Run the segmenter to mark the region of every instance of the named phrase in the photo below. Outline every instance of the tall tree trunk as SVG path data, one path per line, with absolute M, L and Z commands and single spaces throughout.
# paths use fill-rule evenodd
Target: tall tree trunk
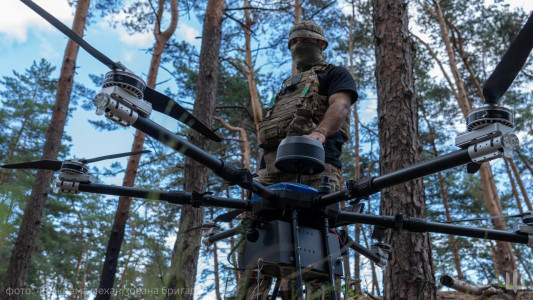
M 407 9 L 407 2 L 400 0 L 373 0 L 373 15 L 376 56 L 376 76 L 378 100 L 378 119 L 380 147 L 380 162 L 381 174 L 414 164 L 420 160 L 420 147 L 418 139 L 418 104 L 414 86 L 413 64 L 412 59 L 413 44 L 409 37 Z M 430 239 L 428 233 L 413 233 L 406 231 L 394 231 L 388 230 L 386 239 L 393 249 L 392 258 L 384 273 L 384 299 L 436 299 L 435 279 L 433 273 Z M 386 215 L 403 214 L 407 216 L 424 218 L 426 209 L 423 180 L 419 179 L 382 190 L 381 212 Z
M 508 161 L 515 176 L 515 177 L 527 206 L 530 211 L 533 211 L 533 208 L 531 202 L 529 198 L 523 182 L 521 178 L 520 173 L 513 159 L 510 159 L 504 158 Z
M 196 90 L 196 99 L 193 112 L 196 117 L 206 124 L 210 124 L 215 109 L 219 66 L 219 56 L 221 41 L 221 33 L 225 0 L 208 0 L 203 27 L 198 79 Z M 197 266 L 201 235 L 199 231 L 189 229 L 201 225 L 203 221 L 204 209 L 190 206 L 184 206 L 181 211 L 178 235 L 173 250 L 168 289 L 173 292 L 182 289 L 190 289 L 194 288 L 197 271 Z M 185 168 L 185 177 L 184 190 L 202 192 L 207 188 L 208 174 L 207 170 L 202 164 L 186 157 Z M 191 131 L 189 135 L 189 141 L 202 149 L 208 150 L 210 141 L 196 131 Z M 168 293 L 167 299 L 193 299 L 193 294 Z
M 136 242 L 137 237 L 140 233 L 136 230 L 134 222 L 131 222 L 130 225 L 132 233 L 131 239 L 128 256 L 125 261 L 124 268 L 120 277 L 119 283 L 117 287 L 117 289 L 120 294 L 120 290 L 123 288 L 125 279 L 127 274 L 128 268 L 134 253 Z
M 516 151 L 516 152 L 521 160 L 529 171 L 533 177 L 533 168 L 529 163 L 527 159 L 520 151 Z
M 442 37 L 448 57 L 449 65 L 453 75 L 457 89 L 457 100 L 465 118 L 471 109 L 471 104 L 465 90 L 463 81 L 460 75 L 451 41 L 448 32 L 447 24 L 445 18 L 438 0 L 432 0 L 434 9 L 432 9 L 427 6 L 423 5 L 424 10 L 434 17 L 438 23 L 441 31 Z M 492 171 L 489 164 L 483 163 L 479 172 L 485 200 L 490 214 L 493 216 L 497 216 L 503 213 L 494 180 Z M 499 268 L 499 273 L 503 276 L 507 273 L 512 273 L 512 266 L 516 264 L 509 246 L 505 242 L 497 241 L 494 253 L 496 257 L 494 261 L 497 263 L 496 267 Z M 494 227 L 499 230 L 506 230 L 506 223 L 501 219 L 496 219 L 492 221 Z M 477 81 L 475 74 L 470 74 L 474 81 Z
M 110 299 L 111 293 L 114 283 L 120 250 L 124 237 L 125 228 L 128 217 L 131 204 L 131 197 L 120 196 L 119 200 L 105 256 L 100 280 L 99 289 L 102 293 L 97 294 L 96 299 Z M 161 32 L 159 21 L 154 25 L 154 35 L 156 39 L 151 59 L 147 81 L 147 86 L 151 88 L 155 88 L 157 75 L 165 45 L 175 31 L 178 21 L 178 5 L 177 0 L 171 0 L 171 18 L 169 26 L 165 31 Z M 140 160 L 140 156 L 136 155 L 129 158 L 123 182 L 123 186 L 133 186 L 139 165 Z M 142 150 L 145 139 L 145 134 L 137 129 L 133 142 L 131 151 L 138 151 Z M 165 0 L 159 0 L 157 15 L 157 20 L 162 20 Z
M 249 9 L 245 9 L 249 6 L 249 0 L 244 0 L 244 6 L 245 22 L 246 28 L 244 28 L 245 34 L 245 47 L 246 67 L 247 71 L 245 72 L 248 82 L 251 100 L 252 109 L 253 113 L 256 137 L 259 142 L 259 124 L 262 120 L 262 105 L 258 93 L 255 78 L 255 73 L 252 55 L 251 46 L 251 32 L 249 29 L 255 24 L 250 17 Z
M 238 269 L 234 267 L 234 274 L 236 281 L 237 287 L 240 280 L 240 273 Z M 237 266 L 237 262 L 236 253 L 237 251 L 233 251 L 231 255 L 231 263 L 235 266 Z M 236 246 L 235 240 L 235 236 L 231 236 L 230 241 L 230 249 L 234 249 Z M 229 185 L 226 185 L 226 197 L 229 198 L 231 197 L 229 190 Z M 230 229 L 234 228 L 233 222 L 232 220 L 229 224 Z M 244 196 L 242 194 L 240 199 L 244 200 Z M 240 250 L 239 252 L 238 250 L 240 256 L 241 255 Z M 229 213 L 230 209 L 228 209 Z
M 85 254 L 86 254 L 85 259 L 82 275 L 81 288 L 82 293 L 81 295 L 81 299 L 85 300 L 86 290 L 85 286 L 86 284 L 86 278 L 87 270 L 89 262 L 89 258 L 91 243 L 92 243 L 93 233 L 88 234 L 88 240 L 87 242 Z
M 5 292 L 9 289 L 19 289 L 24 287 L 26 277 L 38 236 L 49 188 L 53 178 L 53 171 L 39 170 L 23 216 L 16 242 L 11 254 L 3 288 L 0 295 L 0 299 L 20 299 L 20 294 L 9 294 Z M 42 159 L 56 160 L 58 156 L 67 116 L 75 71 L 75 64 L 78 54 L 79 46 L 69 39 L 65 50 L 56 97 L 51 120 L 44 145 Z M 79 0 L 76 10 L 72 28 L 79 36 L 83 36 L 90 0 Z
M 79 273 L 83 257 L 84 252 L 82 249 L 79 254 L 76 265 L 72 292 L 70 298 L 69 296 L 69 300 L 73 300 L 79 297 L 76 293 L 78 281 Z M 80 246 L 84 244 L 84 239 L 85 227 L 81 213 L 78 211 L 76 211 L 80 223 L 81 229 L 79 244 Z
M 352 10 L 349 23 L 348 46 L 349 64 L 351 76 L 355 79 L 355 69 L 353 55 L 354 57 L 354 35 L 353 35 L 355 19 L 355 1 L 351 1 L 351 6 Z M 357 107 L 357 101 L 353 106 L 354 110 L 353 110 L 355 145 L 355 159 L 354 180 L 357 181 L 360 179 L 360 172 L 359 141 L 359 121 Z M 354 272 L 355 294 L 361 294 L 362 290 L 361 289 L 360 262 L 360 256 L 358 253 L 354 253 Z M 355 242 L 360 243 L 361 226 L 357 225 L 355 227 Z M 345 264 L 349 267 L 349 256 L 345 256 Z M 349 278 L 349 274 L 347 271 L 347 275 Z
M 445 185 L 444 179 L 441 172 L 438 172 L 437 175 L 442 199 L 445 210 L 446 218 L 448 222 L 451 222 L 452 220 L 449 208 L 447 196 L 448 194 Z M 422 113 L 424 119 L 429 130 L 431 144 L 434 157 L 438 157 L 439 154 L 435 142 L 436 134 L 434 129 L 429 121 L 423 103 L 420 106 Z M 449 235 L 450 245 L 452 246 L 452 250 L 458 279 L 463 280 L 463 275 L 461 269 L 460 262 L 460 258 L 458 253 L 458 249 L 456 243 L 455 236 L 451 234 Z
M 512 192 L 518 207 L 520 213 L 523 214 L 524 211 L 523 210 L 520 200 L 516 187 L 516 185 L 513 176 L 510 169 L 508 160 L 506 158 L 504 159 L 506 170 L 508 174 L 512 190 Z
M 213 265 L 214 270 L 215 284 L 215 292 L 217 300 L 222 300 L 222 297 L 220 291 L 220 280 L 219 269 L 218 256 L 218 252 L 217 243 L 213 243 L 213 261 L 214 267 Z M 210 218 L 214 220 L 214 211 L 213 207 L 209 207 L 210 213 Z
M 297 24 L 301 22 L 301 17 L 302 11 L 301 0 L 294 0 L 294 24 Z M 292 66 L 292 72 L 291 70 L 292 75 L 296 74 L 297 72 L 296 64 L 293 61 Z

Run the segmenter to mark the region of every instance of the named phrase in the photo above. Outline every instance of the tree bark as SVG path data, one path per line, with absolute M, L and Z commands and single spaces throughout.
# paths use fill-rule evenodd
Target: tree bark
M 215 109 L 219 66 L 219 56 L 221 41 L 221 33 L 225 1 L 208 0 L 203 27 L 198 79 L 196 90 L 196 98 L 193 113 L 198 119 L 206 124 L 210 124 Z M 178 235 L 173 250 L 168 290 L 174 292 L 182 290 L 191 291 L 194 287 L 196 277 L 201 235 L 199 231 L 189 229 L 201 225 L 203 221 L 204 209 L 190 206 L 183 206 L 181 213 Z M 187 157 L 185 165 L 185 177 L 184 190 L 202 192 L 207 188 L 207 169 L 201 164 Z M 191 131 L 189 135 L 189 141 L 202 149 L 208 150 L 210 141 L 196 131 Z M 193 299 L 192 293 L 169 293 L 166 299 Z
M 0 295 L 0 299 L 20 299 L 21 294 L 5 293 L 9 289 L 18 289 L 23 288 L 42 221 L 42 217 L 50 185 L 52 181 L 54 172 L 46 170 L 38 170 L 36 180 L 26 207 L 15 245 L 11 254 L 3 288 Z M 44 145 L 42 159 L 56 160 L 58 155 L 66 121 L 75 72 L 75 67 L 79 46 L 69 39 L 65 50 L 56 97 L 51 120 Z M 83 36 L 90 0 L 79 0 L 74 17 L 72 29 L 78 36 Z
M 126 223 L 129 217 L 129 212 L 131 204 L 131 197 L 120 196 L 119 200 L 105 256 L 100 280 L 99 289 L 102 293 L 97 294 L 96 299 L 110 299 L 112 290 L 114 283 L 120 250 L 124 237 Z M 177 0 L 171 0 L 171 20 L 169 26 L 165 31 L 161 32 L 159 21 L 154 25 L 154 35 L 156 40 L 151 59 L 147 81 L 147 86 L 151 88 L 155 88 L 157 75 L 165 45 L 175 31 L 178 21 L 178 5 Z M 139 155 L 129 156 L 129 158 L 123 182 L 123 186 L 133 186 L 139 165 L 140 159 Z M 137 129 L 132 146 L 131 151 L 138 151 L 142 150 L 145 139 L 145 134 Z M 157 15 L 157 20 L 162 20 L 165 0 L 159 0 Z
M 414 86 L 413 63 L 412 58 L 413 44 L 409 37 L 407 9 L 407 2 L 400 0 L 372 0 L 376 59 L 376 76 L 378 100 L 378 118 L 380 149 L 380 164 L 381 174 L 414 164 L 420 161 L 420 147 L 418 139 L 418 103 Z M 436 289 L 433 271 L 430 240 L 428 233 L 413 233 L 406 231 L 394 231 L 387 230 L 386 240 L 392 247 L 392 257 L 384 273 L 384 299 L 436 299 Z M 425 203 L 424 184 L 420 178 L 382 191 L 381 212 L 386 215 L 394 215 L 400 213 L 409 216 L 424 218 L 426 209 Z

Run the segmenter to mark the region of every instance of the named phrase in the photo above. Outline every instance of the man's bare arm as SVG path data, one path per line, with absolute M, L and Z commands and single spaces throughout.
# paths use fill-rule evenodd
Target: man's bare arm
M 307 137 L 313 138 L 321 142 L 322 144 L 325 143 L 326 138 L 341 129 L 343 123 L 346 119 L 350 112 L 351 98 L 350 92 L 342 91 L 331 95 L 329 98 L 329 106 L 324 116 L 323 120 L 319 123 L 315 129 L 315 131 L 308 135 L 304 135 Z

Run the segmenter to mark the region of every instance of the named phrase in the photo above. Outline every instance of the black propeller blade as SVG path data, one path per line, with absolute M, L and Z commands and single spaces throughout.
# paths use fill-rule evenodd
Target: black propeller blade
M 483 88 L 483 94 L 485 98 L 485 103 L 490 104 L 497 104 L 499 100 L 507 90 L 514 80 L 525 63 L 533 47 L 533 13 L 531 13 L 526 23 L 519 33 L 518 35 L 504 55 L 499 63 L 486 82 Z
M 36 169 L 51 170 L 56 171 L 60 170 L 62 163 L 61 161 L 51 160 L 40 160 L 38 161 L 34 161 L 22 163 L 10 164 L 0 166 L 0 167 L 4 168 L 13 169 Z
M 131 156 L 141 154 L 148 153 L 152 152 L 149 150 L 144 150 L 140 151 L 128 152 L 116 154 L 98 157 L 90 159 L 85 159 L 81 160 L 82 162 L 87 164 L 88 163 L 110 159 L 122 157 L 127 156 Z
M 40 169 L 58 171 L 61 169 L 63 162 L 55 160 L 41 160 L 35 161 L 22 163 L 10 164 L 0 166 L 0 167 L 4 168 L 13 169 Z M 149 150 L 144 150 L 142 151 L 129 152 L 123 153 L 110 155 L 98 157 L 90 159 L 84 159 L 78 160 L 82 163 L 85 164 L 98 161 L 115 158 L 146 153 L 152 152 Z
M 181 122 L 194 129 L 205 136 L 212 140 L 216 142 L 220 142 L 221 138 L 193 115 L 169 97 L 163 94 L 148 87 L 144 91 L 144 98 L 152 104 L 152 108 L 157 111 L 167 115 Z
M 152 108 L 157 111 L 167 115 L 187 125 L 215 142 L 220 142 L 221 140 L 213 131 L 171 98 L 160 93 L 150 88 L 146 87 L 144 91 L 144 99 L 152 104 Z M 113 70 L 119 70 L 126 71 L 126 68 L 119 62 L 115 62 L 93 47 L 82 38 L 56 18 L 50 14 L 31 0 L 19 0 L 22 2 L 75 42 L 95 58 Z
M 238 210 L 233 210 L 226 213 L 220 215 L 216 217 L 213 221 L 216 222 L 230 222 L 245 211 L 244 209 L 236 209 Z

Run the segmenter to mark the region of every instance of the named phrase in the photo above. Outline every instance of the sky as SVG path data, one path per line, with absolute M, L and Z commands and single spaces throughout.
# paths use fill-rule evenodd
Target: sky
M 3 6 L 0 12 L 0 76 L 12 76 L 12 71 L 22 72 L 34 62 L 44 58 L 57 67 L 55 75 L 58 78 L 61 61 L 66 44 L 67 38 L 21 2 L 16 0 L 3 0 Z M 145 79 L 149 64 L 150 56 L 143 50 L 153 45 L 154 39 L 151 33 L 130 35 L 120 24 L 114 28 L 108 24 L 109 20 L 100 18 L 86 28 L 84 39 L 114 61 L 120 61 L 136 74 Z M 87 158 L 115 153 L 130 151 L 134 133 L 133 127 L 110 132 L 98 132 L 89 124 L 87 120 L 102 120 L 92 112 L 88 112 L 78 108 L 64 130 L 72 137 L 71 157 L 83 157 Z M 93 88 L 89 74 L 102 74 L 108 71 L 106 67 L 80 48 L 77 64 L 76 81 Z M 179 39 L 200 47 L 201 24 L 193 14 L 191 18 L 181 15 L 175 35 Z M 73 10 L 65 0 L 36 0 L 35 2 L 70 27 L 73 19 Z M 361 102 L 360 112 L 370 121 L 376 114 L 377 104 L 375 100 Z M 154 113 L 152 117 L 163 126 L 171 130 L 176 128 L 176 123 L 173 119 Z M 533 0 L 506 0 L 513 6 L 521 7 L 526 11 L 533 11 Z M 172 78 L 165 70 L 159 70 L 158 83 Z M 177 89 L 171 81 L 155 88 L 161 91 L 167 87 Z M 122 176 L 107 180 L 108 184 L 121 184 Z M 95 164 L 97 167 L 108 166 L 113 160 Z M 125 166 L 128 158 L 116 159 Z M 125 16 L 120 14 L 113 17 L 119 20 Z M 369 98 L 375 99 L 375 95 L 369 94 Z

